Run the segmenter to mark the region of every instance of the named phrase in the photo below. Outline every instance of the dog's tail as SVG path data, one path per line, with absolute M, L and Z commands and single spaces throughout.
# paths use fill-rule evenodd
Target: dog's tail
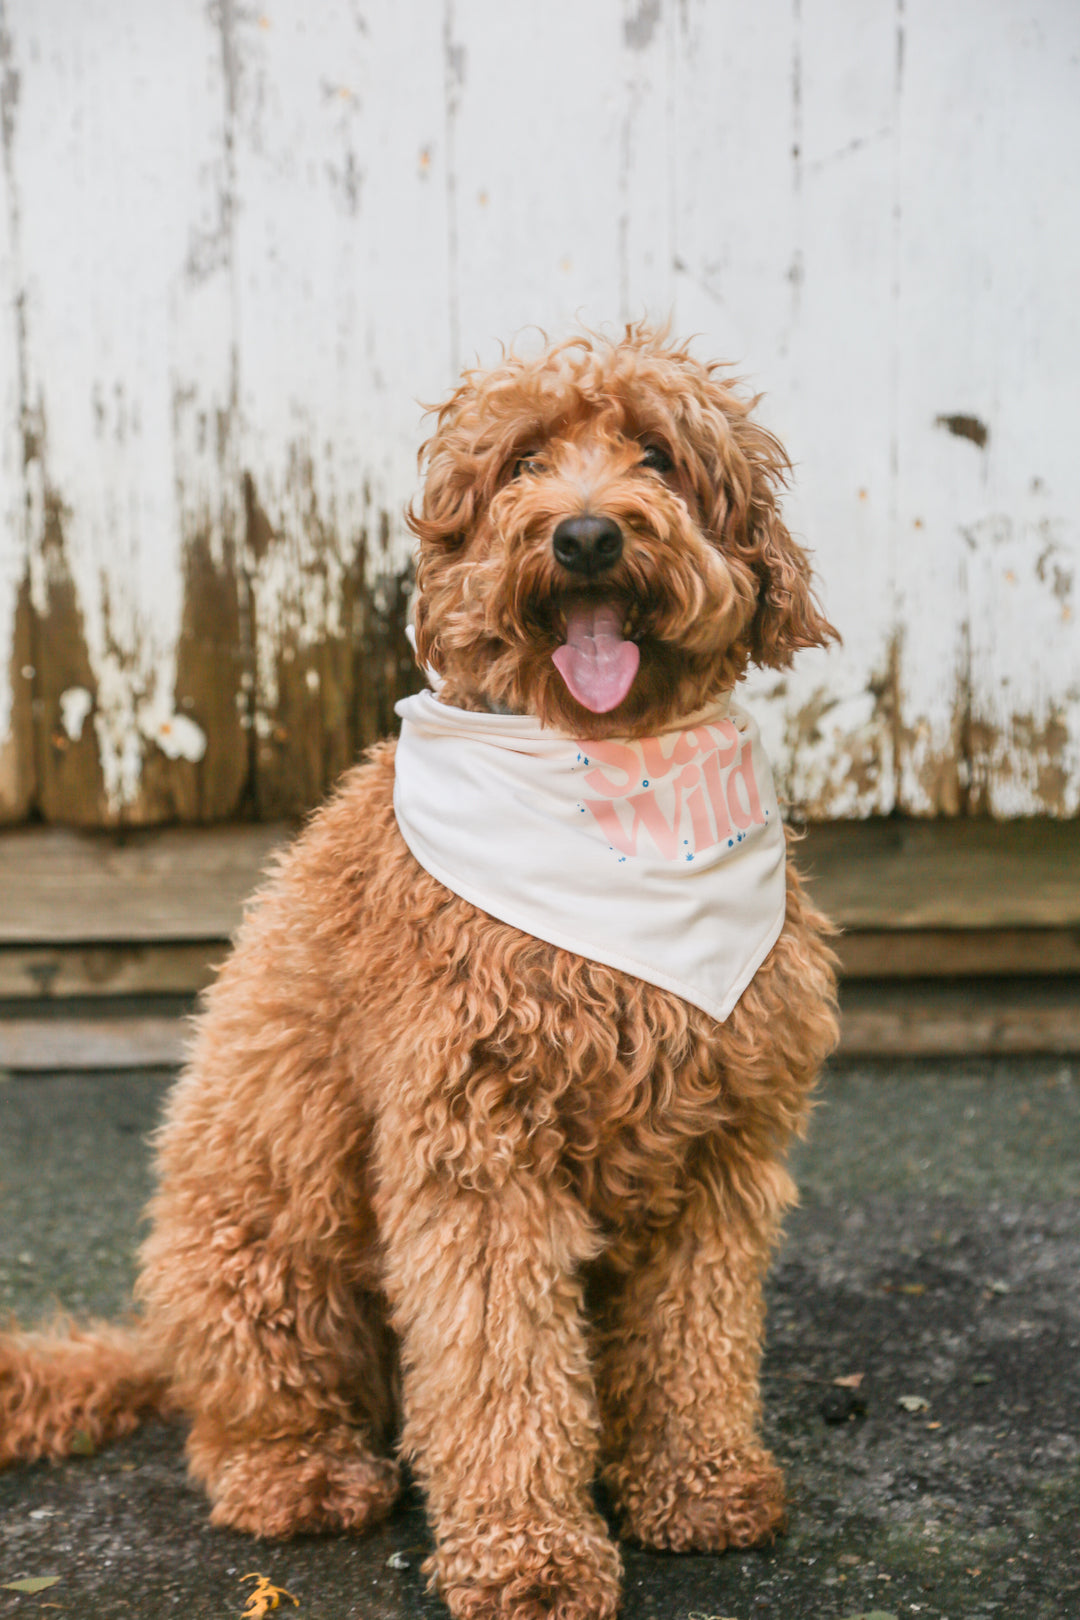
M 145 1417 L 168 1411 L 168 1387 L 137 1327 L 128 1329 L 98 1322 L 80 1328 L 63 1317 L 45 1331 L 0 1333 L 0 1468 L 37 1459 L 92 1454 L 98 1447 L 135 1429 Z

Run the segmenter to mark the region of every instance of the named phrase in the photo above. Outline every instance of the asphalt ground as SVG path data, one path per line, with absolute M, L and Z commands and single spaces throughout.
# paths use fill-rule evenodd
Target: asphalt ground
M 1076 1620 L 1080 1604 L 1080 1067 L 1059 1059 L 841 1064 L 826 1078 L 809 1140 L 795 1155 L 802 1198 L 772 1276 L 764 1386 L 767 1438 L 787 1470 L 792 1506 L 790 1532 L 769 1550 L 717 1557 L 657 1555 L 627 1546 L 624 1620 L 834 1620 L 918 1616 L 923 1620 Z M 170 1616 L 207 1620 L 240 1618 L 257 1572 L 300 1599 L 277 1610 L 316 1620 L 433 1620 L 447 1612 L 425 1588 L 420 1566 L 430 1543 L 419 1498 L 410 1494 L 387 1524 L 365 1538 L 323 1537 L 269 1545 L 208 1527 L 205 1499 L 185 1482 L 180 1428 L 156 1424 L 102 1454 L 0 1475 L 0 1614 L 107 1620 Z M 0 1085 L 0 1314 L 41 1321 L 59 1304 L 79 1314 L 120 1315 L 127 1309 L 141 1206 L 149 1188 L 145 1139 L 157 1116 L 167 1074 L 10 1077 Z M 34 1594 L 8 1589 L 24 1578 L 51 1581 Z

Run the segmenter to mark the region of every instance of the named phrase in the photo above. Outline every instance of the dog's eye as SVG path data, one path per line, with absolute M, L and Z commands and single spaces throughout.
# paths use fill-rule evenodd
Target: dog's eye
M 650 444 L 643 447 L 640 465 L 664 475 L 670 472 L 673 466 L 672 458 L 662 446 L 655 444 Z
M 513 465 L 511 478 L 515 479 L 521 476 L 534 476 L 542 472 L 542 464 L 538 456 L 530 453 L 517 459 Z

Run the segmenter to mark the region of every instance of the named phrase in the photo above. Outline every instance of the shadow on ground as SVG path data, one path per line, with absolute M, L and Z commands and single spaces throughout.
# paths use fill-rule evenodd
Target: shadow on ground
M 809 1141 L 796 1156 L 803 1196 L 772 1278 L 764 1386 L 767 1436 L 789 1473 L 792 1529 L 772 1550 L 717 1558 L 661 1556 L 626 1547 L 625 1620 L 843 1620 L 850 1616 L 1063 1620 L 1080 1615 L 1080 1448 L 1075 1427 L 1080 1404 L 1080 1083 L 1062 1060 L 839 1066 L 828 1078 Z M 204 1499 L 185 1484 L 181 1432 L 157 1424 L 101 1455 L 0 1477 L 0 1614 L 114 1620 L 175 1615 L 191 1620 L 239 1618 L 255 1571 L 296 1595 L 306 1620 L 433 1620 L 447 1612 L 425 1589 L 419 1567 L 430 1545 L 420 1502 L 410 1495 L 387 1525 L 362 1540 L 334 1536 L 270 1546 L 208 1527 Z M 145 1136 L 155 1119 L 167 1076 L 13 1078 L 0 1085 L 0 1314 L 41 1319 L 59 1302 L 79 1313 L 120 1314 L 127 1303 L 140 1206 L 147 1192 Z M 2 1589 L 13 1579 L 59 1576 L 35 1595 Z

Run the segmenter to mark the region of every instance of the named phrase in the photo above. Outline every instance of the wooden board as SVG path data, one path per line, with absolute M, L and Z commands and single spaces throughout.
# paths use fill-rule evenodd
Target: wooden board
M 23 829 L 0 836 L 0 943 L 21 944 L 227 939 L 239 922 L 243 900 L 253 891 L 269 858 L 286 836 L 281 826 L 239 826 L 214 829 L 180 829 L 131 834 L 122 840 L 108 834 L 82 834 L 60 829 Z
M 939 986 L 866 983 L 846 987 L 843 1000 L 841 1058 L 975 1056 L 1047 1053 L 1080 1054 L 1080 979 L 1047 985 L 1021 981 L 1007 986 L 979 981 Z M 182 1062 L 187 1023 L 179 1017 L 110 1016 L 81 1018 L 0 1018 L 0 1070 L 31 1072 L 173 1066 Z
M 193 996 L 209 985 L 229 949 L 227 940 L 0 946 L 0 1000 L 35 1002 L 45 999 L 102 998 L 167 994 Z M 1080 975 L 1080 929 L 1029 929 L 856 931 L 842 934 L 836 944 L 842 976 L 846 980 Z
M 1080 926 L 1069 928 L 903 929 L 853 930 L 842 934 L 836 944 L 844 979 L 924 979 L 978 976 L 988 977 L 1080 975 Z
M 1080 821 L 1037 821 L 995 822 L 983 819 L 925 821 L 891 818 L 865 822 L 815 826 L 796 850 L 796 861 L 812 878 L 812 895 L 845 929 L 896 929 L 1073 928 L 1080 924 Z
M 1060 944 L 1063 972 L 1075 961 L 1074 933 L 1080 926 L 1080 822 L 903 821 L 891 819 L 813 827 L 795 851 L 799 866 L 810 875 L 813 898 L 853 936 L 918 931 L 938 964 L 927 971 L 939 972 L 955 946 L 958 971 L 991 972 L 994 952 L 1014 965 L 1001 971 L 1056 971 L 1047 959 Z M 275 825 L 145 831 L 122 837 L 36 827 L 0 835 L 0 946 L 226 940 L 237 927 L 244 898 L 252 892 L 273 853 L 291 836 L 288 827 Z M 876 972 L 885 944 L 866 940 L 863 972 Z M 1016 936 L 992 948 L 962 936 L 1000 930 Z M 918 947 L 909 940 L 896 961 L 915 962 Z M 1036 937 L 1041 930 L 1064 931 L 1056 945 Z M 841 948 L 855 968 L 859 947 L 845 942 Z
M 182 1018 L 130 1016 L 98 1019 L 0 1019 L 0 1071 L 34 1072 L 94 1070 L 177 1066 L 183 1059 L 188 1027 Z
M 1020 981 L 1003 985 L 1000 981 L 910 986 L 900 984 L 864 983 L 846 987 L 842 999 L 841 1056 L 916 1057 L 1053 1053 L 1069 1055 L 1080 1053 L 1080 979 L 1051 982 Z
M 203 940 L 193 941 L 134 943 L 127 942 L 63 945 L 0 946 L 0 1001 L 39 1001 L 43 999 L 100 998 L 169 995 L 193 996 L 209 985 L 229 949 L 227 941 Z

